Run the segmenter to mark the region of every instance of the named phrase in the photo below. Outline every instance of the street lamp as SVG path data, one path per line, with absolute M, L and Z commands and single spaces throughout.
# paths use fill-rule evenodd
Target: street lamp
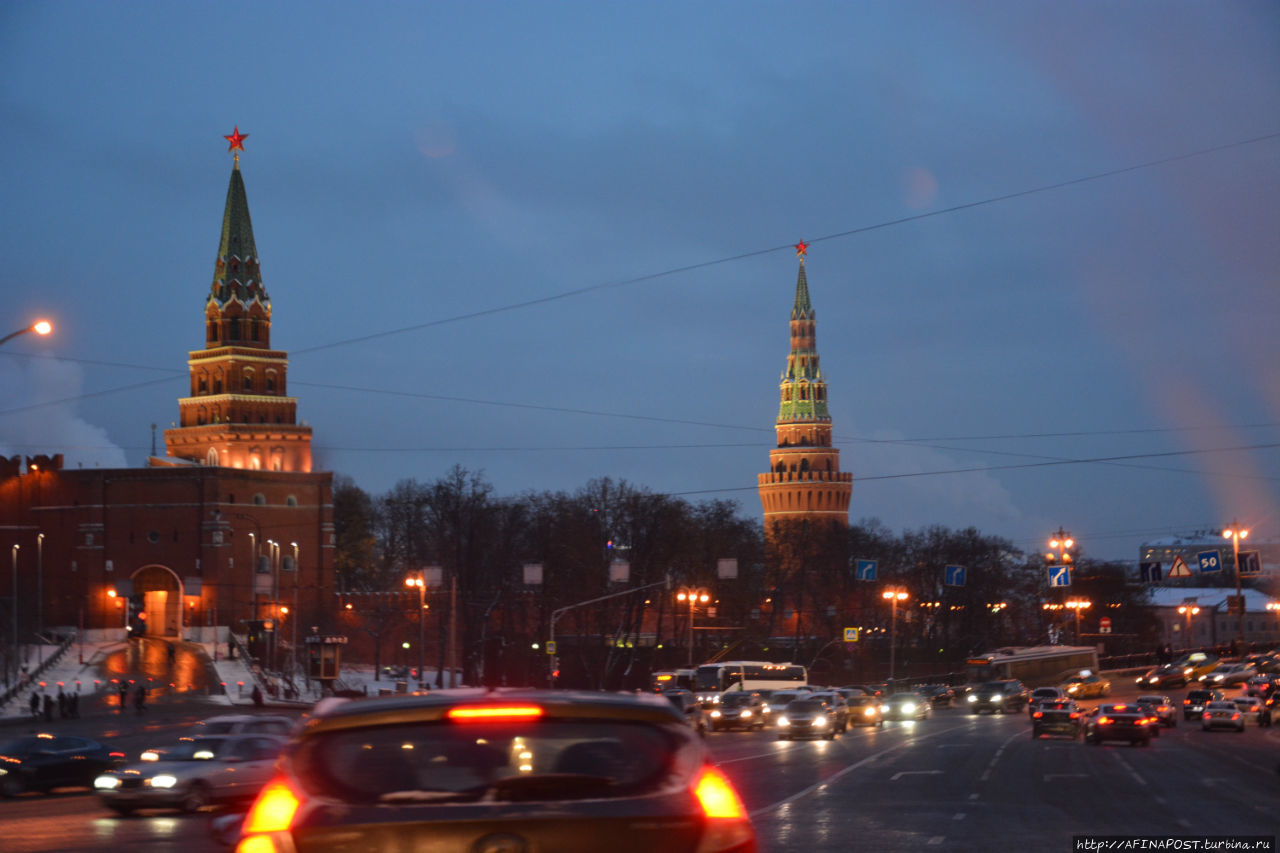
M 679 591 L 676 596 L 678 601 L 683 602 L 687 601 L 689 605 L 688 636 L 688 665 L 692 666 L 694 662 L 694 616 L 696 605 L 700 603 L 705 604 L 710 600 L 710 594 L 704 589 L 685 589 Z
M 33 333 L 40 336 L 45 336 L 51 333 L 53 329 L 52 324 L 46 320 L 38 320 L 30 325 L 9 334 L 0 339 L 0 346 L 15 338 L 26 333 Z
M 297 633 L 298 589 L 300 577 L 299 558 L 299 547 L 297 542 L 290 542 L 293 552 L 294 587 L 293 592 L 293 610 L 296 617 L 292 620 L 291 637 L 290 673 L 292 678 L 298 667 L 297 656 Z
M 1050 564 L 1057 563 L 1068 565 L 1072 562 L 1071 549 L 1076 545 L 1071 535 L 1060 526 L 1059 530 L 1052 536 L 1048 543 L 1051 550 L 1046 553 L 1046 559 Z
M 1239 553 L 1239 540 L 1247 537 L 1249 533 L 1248 529 L 1242 528 L 1234 518 L 1232 524 L 1223 530 L 1223 537 L 1232 539 L 1234 560 L 1236 596 L 1235 602 L 1237 621 L 1237 643 L 1243 647 L 1244 638 L 1243 629 L 1243 619 L 1245 609 L 1240 576 Z
M 891 603 L 891 628 L 889 670 L 888 681 L 894 680 L 895 666 L 896 626 L 896 611 L 898 602 L 907 600 L 908 594 L 904 589 L 897 588 L 893 589 L 887 589 L 882 592 L 882 597 Z
M 12 636 L 13 683 L 17 681 L 18 667 L 18 591 L 18 573 L 17 569 L 20 544 L 13 544 L 11 552 L 12 560 L 11 614 L 13 619 Z
M 1178 607 L 1178 613 L 1186 615 L 1186 634 L 1187 648 L 1192 648 L 1191 635 L 1191 622 L 1192 616 L 1196 615 L 1201 611 L 1198 606 L 1185 604 Z
M 1093 605 L 1091 601 L 1084 599 L 1071 599 L 1064 603 L 1065 607 L 1074 611 L 1075 615 L 1076 630 L 1075 633 L 1076 644 L 1079 645 L 1081 637 L 1080 628 L 1081 611 L 1089 608 Z
M 278 572 L 280 553 L 280 543 L 270 539 L 266 541 L 272 577 L 271 616 L 273 621 L 269 645 L 269 671 L 276 671 L 277 667 L 276 654 L 278 627 Z
M 411 575 L 405 579 L 405 585 L 418 590 L 419 604 L 418 614 L 419 632 L 418 657 L 418 689 L 423 690 L 425 686 L 424 660 L 425 624 L 425 611 L 427 607 L 425 600 L 425 592 L 426 584 L 422 571 L 415 575 Z

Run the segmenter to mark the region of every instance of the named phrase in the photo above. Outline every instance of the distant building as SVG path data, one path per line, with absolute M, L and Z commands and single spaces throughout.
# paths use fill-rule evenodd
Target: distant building
M 204 309 L 204 348 L 190 353 L 191 394 L 179 400 L 180 426 L 165 433 L 168 456 L 150 458 L 148 467 L 133 469 L 63 469 L 61 454 L 0 460 L 0 544 L 9 549 L 15 570 L 0 572 L 0 586 L 15 603 L 21 646 L 38 632 L 82 627 L 92 636 L 124 635 L 128 630 L 166 637 L 213 637 L 215 625 L 246 634 L 249 621 L 273 619 L 291 636 L 290 618 L 304 622 L 296 636 L 306 636 L 312 624 L 327 625 L 333 599 L 332 474 L 312 471 L 310 427 L 296 423 L 296 400 L 286 395 L 287 354 L 270 348 L 271 305 L 262 281 L 237 154 L 227 197 L 213 284 Z M 0 643 L 12 643 L 7 629 Z
M 1143 542 L 1139 548 L 1139 564 L 1158 562 L 1162 567 L 1162 579 L 1173 581 L 1168 574 L 1176 558 L 1181 557 L 1193 575 L 1186 583 L 1218 582 L 1234 584 L 1233 567 L 1233 541 L 1221 535 L 1221 529 L 1206 531 L 1196 531 L 1182 536 L 1170 536 Z M 1280 576 L 1280 541 L 1249 537 L 1240 541 L 1239 548 L 1242 555 L 1256 551 L 1259 556 L 1259 578 L 1274 579 Z M 1217 551 L 1219 568 L 1218 572 L 1201 572 L 1199 555 Z
M 1170 644 L 1174 649 L 1194 648 L 1229 644 L 1238 637 L 1242 627 L 1245 644 L 1280 644 L 1280 613 L 1266 607 L 1275 600 L 1271 596 L 1254 589 L 1244 589 L 1245 611 L 1241 625 L 1238 615 L 1228 613 L 1228 597 L 1235 595 L 1234 587 L 1211 588 L 1199 587 L 1164 587 L 1151 590 L 1150 605 L 1160 623 L 1160 644 Z M 1179 612 L 1180 607 L 1200 608 L 1198 613 Z

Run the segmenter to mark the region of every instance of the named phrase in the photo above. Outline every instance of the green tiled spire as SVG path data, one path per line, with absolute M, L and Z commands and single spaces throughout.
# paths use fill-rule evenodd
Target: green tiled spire
M 269 300 L 260 280 L 258 258 L 244 183 L 239 167 L 237 156 L 230 179 L 221 231 L 214 278 L 210 296 L 221 306 L 234 297 L 246 303 L 256 297 L 266 304 Z
M 812 421 L 828 421 L 830 416 L 827 405 L 826 383 L 821 371 L 816 346 L 816 313 L 811 304 L 803 254 L 800 259 L 794 304 L 790 319 L 791 347 L 786 368 L 781 376 L 779 422 Z

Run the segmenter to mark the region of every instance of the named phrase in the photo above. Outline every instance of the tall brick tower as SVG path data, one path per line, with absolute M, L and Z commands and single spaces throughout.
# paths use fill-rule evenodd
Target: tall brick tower
M 780 409 L 776 423 L 777 447 L 770 451 L 770 472 L 758 475 L 758 488 L 763 508 L 766 533 L 772 538 L 780 525 L 796 522 L 824 523 L 847 527 L 853 475 L 839 471 L 839 449 L 832 448 L 832 426 L 827 404 L 827 386 L 820 367 L 816 343 L 816 314 L 811 304 L 805 268 L 806 243 L 800 242 L 796 247 L 799 265 L 794 304 L 790 319 L 790 351 L 780 384 Z
M 272 309 L 269 295 L 263 286 L 245 189 L 236 152 L 228 190 L 213 281 L 205 306 L 206 348 L 189 352 L 190 396 L 179 399 L 180 426 L 164 431 L 168 456 L 204 465 L 256 470 L 306 473 L 312 471 L 311 427 L 296 423 L 296 398 L 287 396 L 287 353 L 270 348 Z M 237 130 L 229 137 L 231 151 L 242 151 L 245 137 Z

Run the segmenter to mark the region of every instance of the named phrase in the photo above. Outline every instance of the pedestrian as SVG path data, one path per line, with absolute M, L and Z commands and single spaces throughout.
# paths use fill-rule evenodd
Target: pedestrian
M 43 699 L 43 705 L 44 717 L 46 721 L 52 721 L 54 712 L 54 702 L 52 696 L 46 693 Z
M 261 690 L 259 686 L 255 684 L 251 693 L 251 698 L 255 707 L 260 708 L 264 706 L 264 698 Z
M 119 697 L 119 713 L 123 714 L 127 703 L 128 689 L 128 685 L 126 681 L 122 679 L 119 683 L 118 689 Z
M 69 716 L 74 719 L 79 719 L 78 706 L 79 694 L 78 692 L 69 695 L 68 702 Z
M 30 699 L 30 710 L 33 717 L 38 719 L 40 716 L 41 710 L 40 696 L 37 691 L 33 690 Z
M 137 714 L 141 714 L 145 713 L 146 697 L 146 690 L 143 684 L 139 683 L 135 690 L 135 694 L 134 703 Z
M 174 663 L 176 655 L 175 647 L 172 643 L 168 643 L 167 654 L 169 663 Z
M 60 687 L 59 689 L 57 699 L 58 710 L 59 718 L 64 719 L 68 717 L 67 696 Z

